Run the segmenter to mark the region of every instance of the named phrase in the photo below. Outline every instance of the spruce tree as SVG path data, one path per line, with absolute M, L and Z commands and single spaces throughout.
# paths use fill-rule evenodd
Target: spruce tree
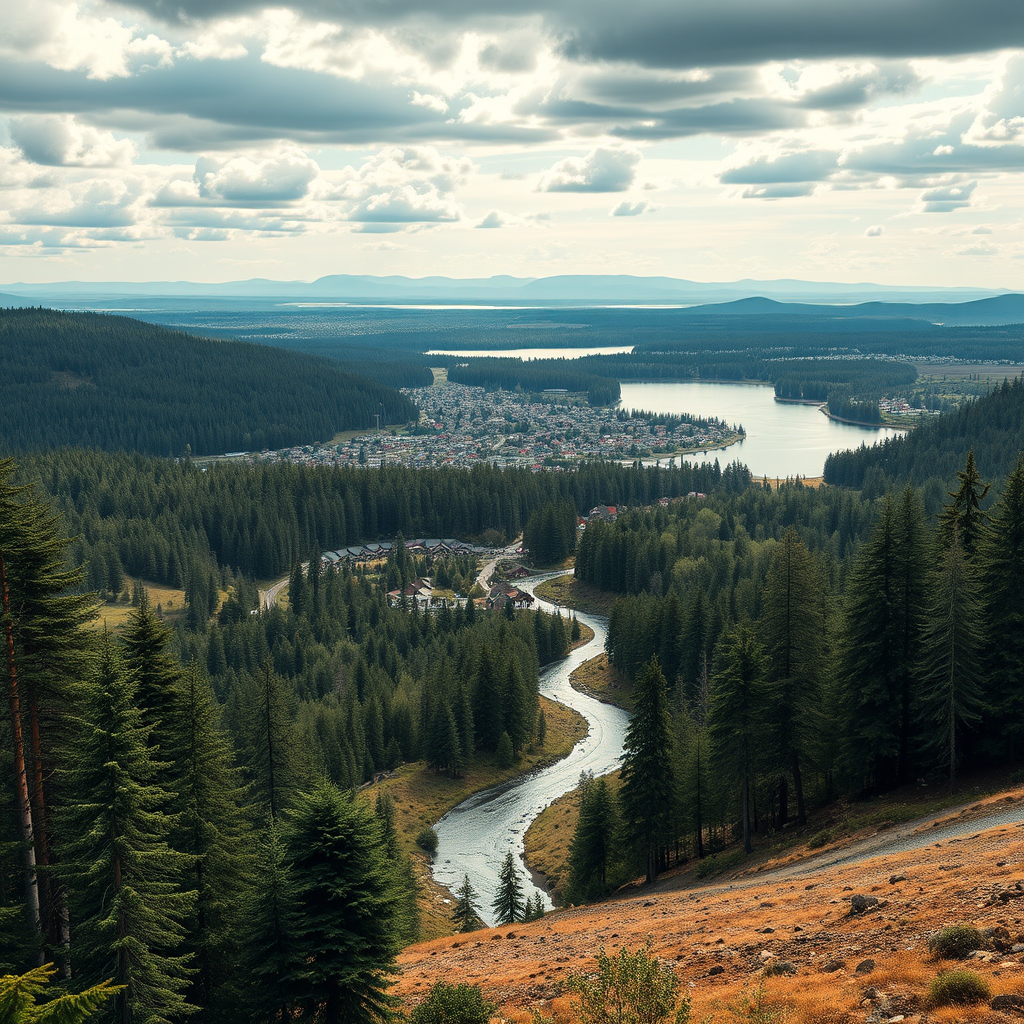
M 745 853 L 751 853 L 751 798 L 759 761 L 759 752 L 764 733 L 765 697 L 765 659 L 763 649 L 749 625 L 741 624 L 723 634 L 716 652 L 714 674 L 712 678 L 708 726 L 714 761 L 720 783 L 739 797 Z
M 300 958 L 294 965 L 299 978 L 299 990 L 292 1006 L 323 1024 L 377 1024 L 391 1019 L 396 1001 L 388 992 L 400 942 L 400 902 L 378 824 L 370 808 L 325 783 L 311 793 L 298 798 L 288 816 L 286 836 L 295 891 L 297 919 L 296 947 Z
M 1011 761 L 1020 760 L 1024 745 L 1024 585 L 1024 456 L 1018 455 L 1015 469 L 1007 479 L 1002 495 L 994 507 L 977 556 L 987 632 L 984 654 L 984 665 L 991 708 L 981 735 L 998 737 L 1000 753 Z
M 947 504 L 939 518 L 939 532 L 944 547 L 948 549 L 954 544 L 954 537 L 962 548 L 964 556 L 968 559 L 973 558 L 982 539 L 987 516 L 980 508 L 981 501 L 986 497 L 991 485 L 982 481 L 975 464 L 974 451 L 972 446 L 966 458 L 964 469 L 957 472 L 959 483 L 957 490 L 948 492 L 951 502 Z
M 242 954 L 242 976 L 245 981 L 241 1003 L 249 1019 L 256 1024 L 275 1022 L 285 1024 L 291 1019 L 289 1008 L 294 997 L 301 991 L 300 982 L 306 972 L 303 957 L 304 948 L 299 945 L 299 924 L 297 894 L 279 823 L 270 818 L 264 831 L 259 837 L 256 873 L 259 883 L 248 888 L 242 900 L 242 925 L 240 939 Z
M 622 782 L 620 793 L 625 831 L 632 850 L 645 866 L 647 881 L 653 883 L 659 869 L 665 865 L 665 852 L 669 843 L 673 801 L 672 773 L 673 751 L 666 681 L 657 658 L 652 658 L 640 675 L 634 687 L 634 711 L 626 733 L 620 778 Z
M 189 931 L 182 948 L 193 954 L 190 963 L 195 972 L 189 999 L 206 1010 L 205 1019 L 229 1019 L 240 988 L 238 973 L 238 937 L 241 895 L 251 883 L 248 844 L 249 824 L 243 812 L 245 794 L 228 737 L 219 729 L 218 712 L 205 677 L 194 660 L 186 670 L 175 711 L 179 726 L 166 754 L 176 765 L 179 789 L 171 807 L 176 821 L 169 840 L 173 848 L 189 856 L 185 885 L 196 892 L 195 910 L 186 923 Z
M 925 652 L 921 667 L 921 712 L 931 739 L 929 746 L 937 761 L 946 767 L 950 792 L 954 791 L 959 753 L 959 740 L 964 729 L 979 722 L 983 706 L 982 683 L 982 653 L 984 646 L 981 605 L 976 575 L 954 530 L 952 542 L 944 553 L 937 577 L 933 603 L 925 630 L 923 648 Z
M 456 900 L 451 917 L 457 932 L 464 933 L 479 929 L 482 925 L 479 913 L 478 899 L 477 894 L 470 881 L 468 874 L 466 874 L 461 885 L 455 892 Z
M 401 848 L 396 823 L 396 807 L 393 797 L 386 790 L 381 790 L 374 801 L 374 812 L 381 829 L 381 837 L 386 859 L 392 870 L 394 884 L 399 896 L 399 925 L 403 945 L 415 943 L 419 936 L 419 910 L 418 903 L 419 889 L 413 870 L 411 859 Z
M 618 813 L 606 780 L 587 778 L 581 788 L 579 815 L 569 850 L 569 878 L 565 892 L 566 902 L 577 904 L 588 902 L 605 895 L 608 890 L 607 884 L 608 868 L 616 854 L 619 825 Z
M 509 851 L 502 862 L 499 874 L 499 882 L 492 905 L 492 909 L 497 924 L 502 925 L 515 923 L 523 920 L 525 909 L 520 879 L 517 873 L 513 853 Z
M 108 640 L 97 675 L 91 686 L 85 717 L 68 757 L 67 784 L 73 800 L 64 808 L 60 822 L 65 841 L 60 873 L 67 884 L 74 931 L 73 960 L 77 977 L 90 985 L 109 979 L 124 988 L 117 994 L 112 1017 L 124 1024 L 165 1024 L 185 1017 L 195 1009 L 185 998 L 190 978 L 189 954 L 183 951 L 187 920 L 194 911 L 197 892 L 181 888 L 191 858 L 172 850 L 167 842 L 175 822 L 167 812 L 172 796 L 155 780 L 164 774 L 164 763 L 152 760 L 151 727 L 143 724 L 133 675 L 123 670 Z
M 767 712 L 771 727 L 770 735 L 777 765 L 780 771 L 779 796 L 780 824 L 788 822 L 788 777 L 792 778 L 796 797 L 798 824 L 806 824 L 803 776 L 819 731 L 824 641 L 819 577 L 811 555 L 791 528 L 776 553 L 766 583 L 763 600 L 764 612 L 758 625 L 766 653 L 768 692 Z

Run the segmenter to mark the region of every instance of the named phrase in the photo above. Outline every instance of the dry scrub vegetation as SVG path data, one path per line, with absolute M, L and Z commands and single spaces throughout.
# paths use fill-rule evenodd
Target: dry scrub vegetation
M 994 995 L 1024 994 L 1024 825 L 991 826 L 979 819 L 975 833 L 968 829 L 909 853 L 876 857 L 849 865 L 786 870 L 697 889 L 684 878 L 668 878 L 589 907 L 554 912 L 534 924 L 491 929 L 413 946 L 401 954 L 398 991 L 412 1005 L 438 978 L 478 984 L 500 1008 L 498 1020 L 526 1024 L 535 1010 L 558 1024 L 572 1024 L 574 1019 L 564 983 L 572 973 L 593 969 L 595 951 L 641 947 L 650 937 L 655 955 L 674 966 L 692 1003 L 692 1024 L 744 1021 L 784 1024 L 851 1024 L 855 1022 L 924 1024 L 1022 1021 L 1024 1012 L 990 1009 L 989 1004 L 937 1007 L 929 1002 L 929 986 L 941 972 L 954 968 L 977 972 Z M 997 930 L 988 950 L 962 962 L 938 959 L 928 946 L 937 930 L 956 923 Z M 987 802 L 990 807 L 1022 800 L 1019 791 Z M 862 913 L 851 913 L 853 895 L 869 897 Z

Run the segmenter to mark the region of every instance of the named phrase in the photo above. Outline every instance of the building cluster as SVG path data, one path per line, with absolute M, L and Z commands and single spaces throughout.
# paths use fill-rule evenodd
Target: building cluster
M 393 547 L 393 542 L 384 541 L 353 545 L 336 550 L 322 552 L 321 562 L 327 567 L 338 567 L 343 564 L 354 564 L 375 562 L 387 558 Z M 459 554 L 491 555 L 492 549 L 473 545 L 451 538 L 409 539 L 405 543 L 407 551 L 414 556 L 446 557 Z
M 416 432 L 369 431 L 335 445 L 309 445 L 258 454 L 250 458 L 320 465 L 434 467 L 453 466 L 466 467 L 485 462 L 501 467 L 551 468 L 585 460 L 627 460 L 686 450 L 722 447 L 735 439 L 734 431 L 722 422 L 681 418 L 667 425 L 639 415 L 624 416 L 618 411 L 575 402 L 569 396 L 551 395 L 551 401 L 535 402 L 522 392 L 493 391 L 452 383 L 443 383 L 429 387 L 403 390 L 421 410 L 420 426 Z

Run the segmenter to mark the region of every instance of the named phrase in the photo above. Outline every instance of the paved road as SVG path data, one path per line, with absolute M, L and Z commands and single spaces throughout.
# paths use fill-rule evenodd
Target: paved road
M 266 591 L 259 591 L 260 601 L 260 611 L 270 611 L 274 606 L 280 593 L 289 584 L 289 577 L 286 577 L 274 583 Z M 303 570 L 307 567 L 309 563 L 304 563 Z

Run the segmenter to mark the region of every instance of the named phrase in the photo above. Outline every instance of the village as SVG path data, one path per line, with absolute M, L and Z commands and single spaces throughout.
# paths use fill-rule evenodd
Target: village
M 546 393 L 542 402 L 522 392 L 494 391 L 446 382 L 423 388 L 402 390 L 421 410 L 419 425 L 413 430 L 381 429 L 359 434 L 330 444 L 315 444 L 247 455 L 252 460 L 377 468 L 388 465 L 416 468 L 491 464 L 501 468 L 566 469 L 581 461 L 624 461 L 723 448 L 742 437 L 738 430 L 720 421 L 678 415 L 668 424 L 640 413 L 627 414 L 612 408 L 592 407 L 563 392 Z

